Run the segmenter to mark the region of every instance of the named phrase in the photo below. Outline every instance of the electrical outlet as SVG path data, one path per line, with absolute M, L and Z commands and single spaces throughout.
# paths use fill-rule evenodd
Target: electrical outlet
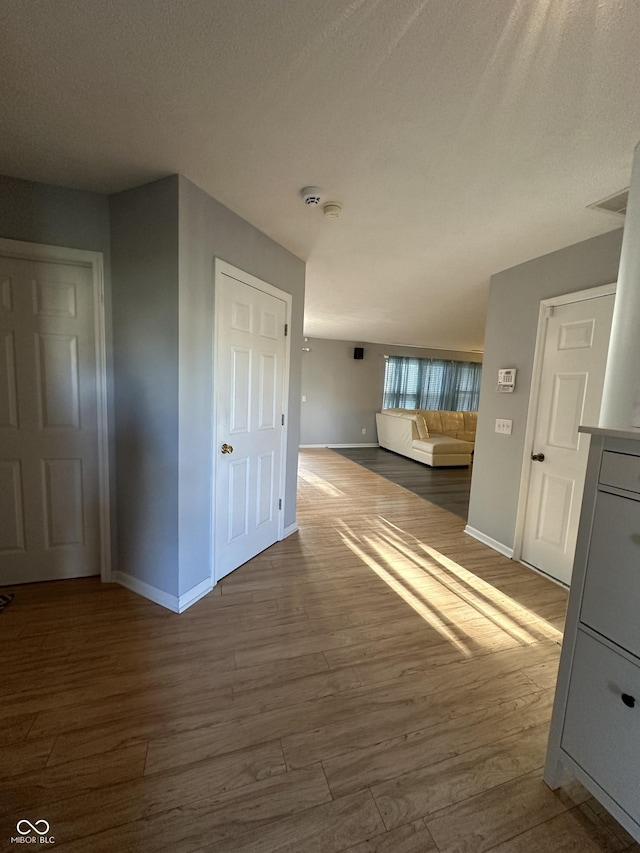
M 510 435 L 512 432 L 512 419 L 496 419 L 495 424 L 495 433 Z
M 306 395 L 302 395 L 302 403 L 303 403 L 307 402 L 307 398 Z
M 367 431 L 366 428 L 362 428 L 362 434 L 365 435 Z

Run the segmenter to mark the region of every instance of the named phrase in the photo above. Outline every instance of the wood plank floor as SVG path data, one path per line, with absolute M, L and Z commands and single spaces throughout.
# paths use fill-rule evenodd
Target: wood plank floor
M 90 579 L 15 587 L 16 599 L 0 617 L 3 669 L 0 684 L 0 849 L 11 849 L 17 820 L 48 820 L 56 849 L 97 853 L 214 851 L 218 853 L 482 853 L 553 853 L 640 850 L 577 782 L 553 794 L 541 779 L 565 604 L 564 591 L 464 535 L 460 519 L 326 449 L 300 455 L 299 531 L 235 572 L 183 615 L 174 615 L 122 588 Z
M 469 503 L 472 471 L 471 467 L 431 467 L 380 447 L 351 447 L 347 448 L 334 448 L 335 452 L 425 499 L 467 520 Z

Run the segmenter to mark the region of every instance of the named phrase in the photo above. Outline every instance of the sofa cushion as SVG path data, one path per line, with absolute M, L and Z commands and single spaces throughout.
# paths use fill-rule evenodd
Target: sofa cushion
M 382 414 L 397 417 L 412 417 L 416 414 L 416 410 L 403 409 L 399 408 L 392 408 L 388 409 L 383 409 L 381 412 Z
M 419 412 L 423 417 L 427 428 L 430 434 L 435 433 L 442 433 L 443 431 L 441 416 L 441 411 L 421 410 Z
M 411 442 L 413 448 L 435 456 L 439 454 L 464 454 L 468 455 L 473 451 L 473 446 L 467 442 L 454 439 L 442 435 L 438 436 L 431 435 L 428 440 L 415 439 Z
M 464 420 L 463 413 L 455 411 L 441 411 L 442 432 L 448 435 L 455 436 L 455 432 L 464 432 Z
M 467 432 L 475 433 L 477 429 L 477 421 L 478 413 L 475 411 L 463 411 L 464 425 L 464 431 Z
M 419 439 L 424 440 L 428 439 L 430 436 L 430 434 L 423 415 L 417 413 L 415 416 L 415 422 L 417 427 L 418 435 Z
M 455 432 L 455 438 L 461 440 L 469 442 L 474 445 L 475 441 L 475 432 Z

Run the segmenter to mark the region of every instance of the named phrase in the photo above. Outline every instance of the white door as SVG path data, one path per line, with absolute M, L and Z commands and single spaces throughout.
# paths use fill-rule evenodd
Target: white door
M 280 527 L 284 416 L 283 401 L 285 375 L 287 306 L 284 300 L 224 273 L 217 273 L 216 278 L 216 340 L 215 395 L 216 445 L 214 449 L 215 466 L 214 535 L 214 576 L 215 582 L 278 540 Z
M 95 336 L 92 270 L 86 266 L 0 257 L 0 584 L 14 584 L 100 574 L 99 486 Z
M 580 424 L 597 425 L 600 408 L 614 301 L 614 294 L 553 307 L 547 323 L 534 441 L 521 556 L 522 560 L 565 584 L 570 583 L 584 483 L 589 442 L 589 436 L 577 433 Z

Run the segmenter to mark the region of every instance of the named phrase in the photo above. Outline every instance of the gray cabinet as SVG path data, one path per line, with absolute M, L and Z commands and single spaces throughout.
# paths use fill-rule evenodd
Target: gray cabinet
M 640 841 L 640 433 L 582 428 L 592 436 L 575 560 L 544 777 L 551 788 L 559 787 L 568 773 L 578 778 L 636 839 Z

